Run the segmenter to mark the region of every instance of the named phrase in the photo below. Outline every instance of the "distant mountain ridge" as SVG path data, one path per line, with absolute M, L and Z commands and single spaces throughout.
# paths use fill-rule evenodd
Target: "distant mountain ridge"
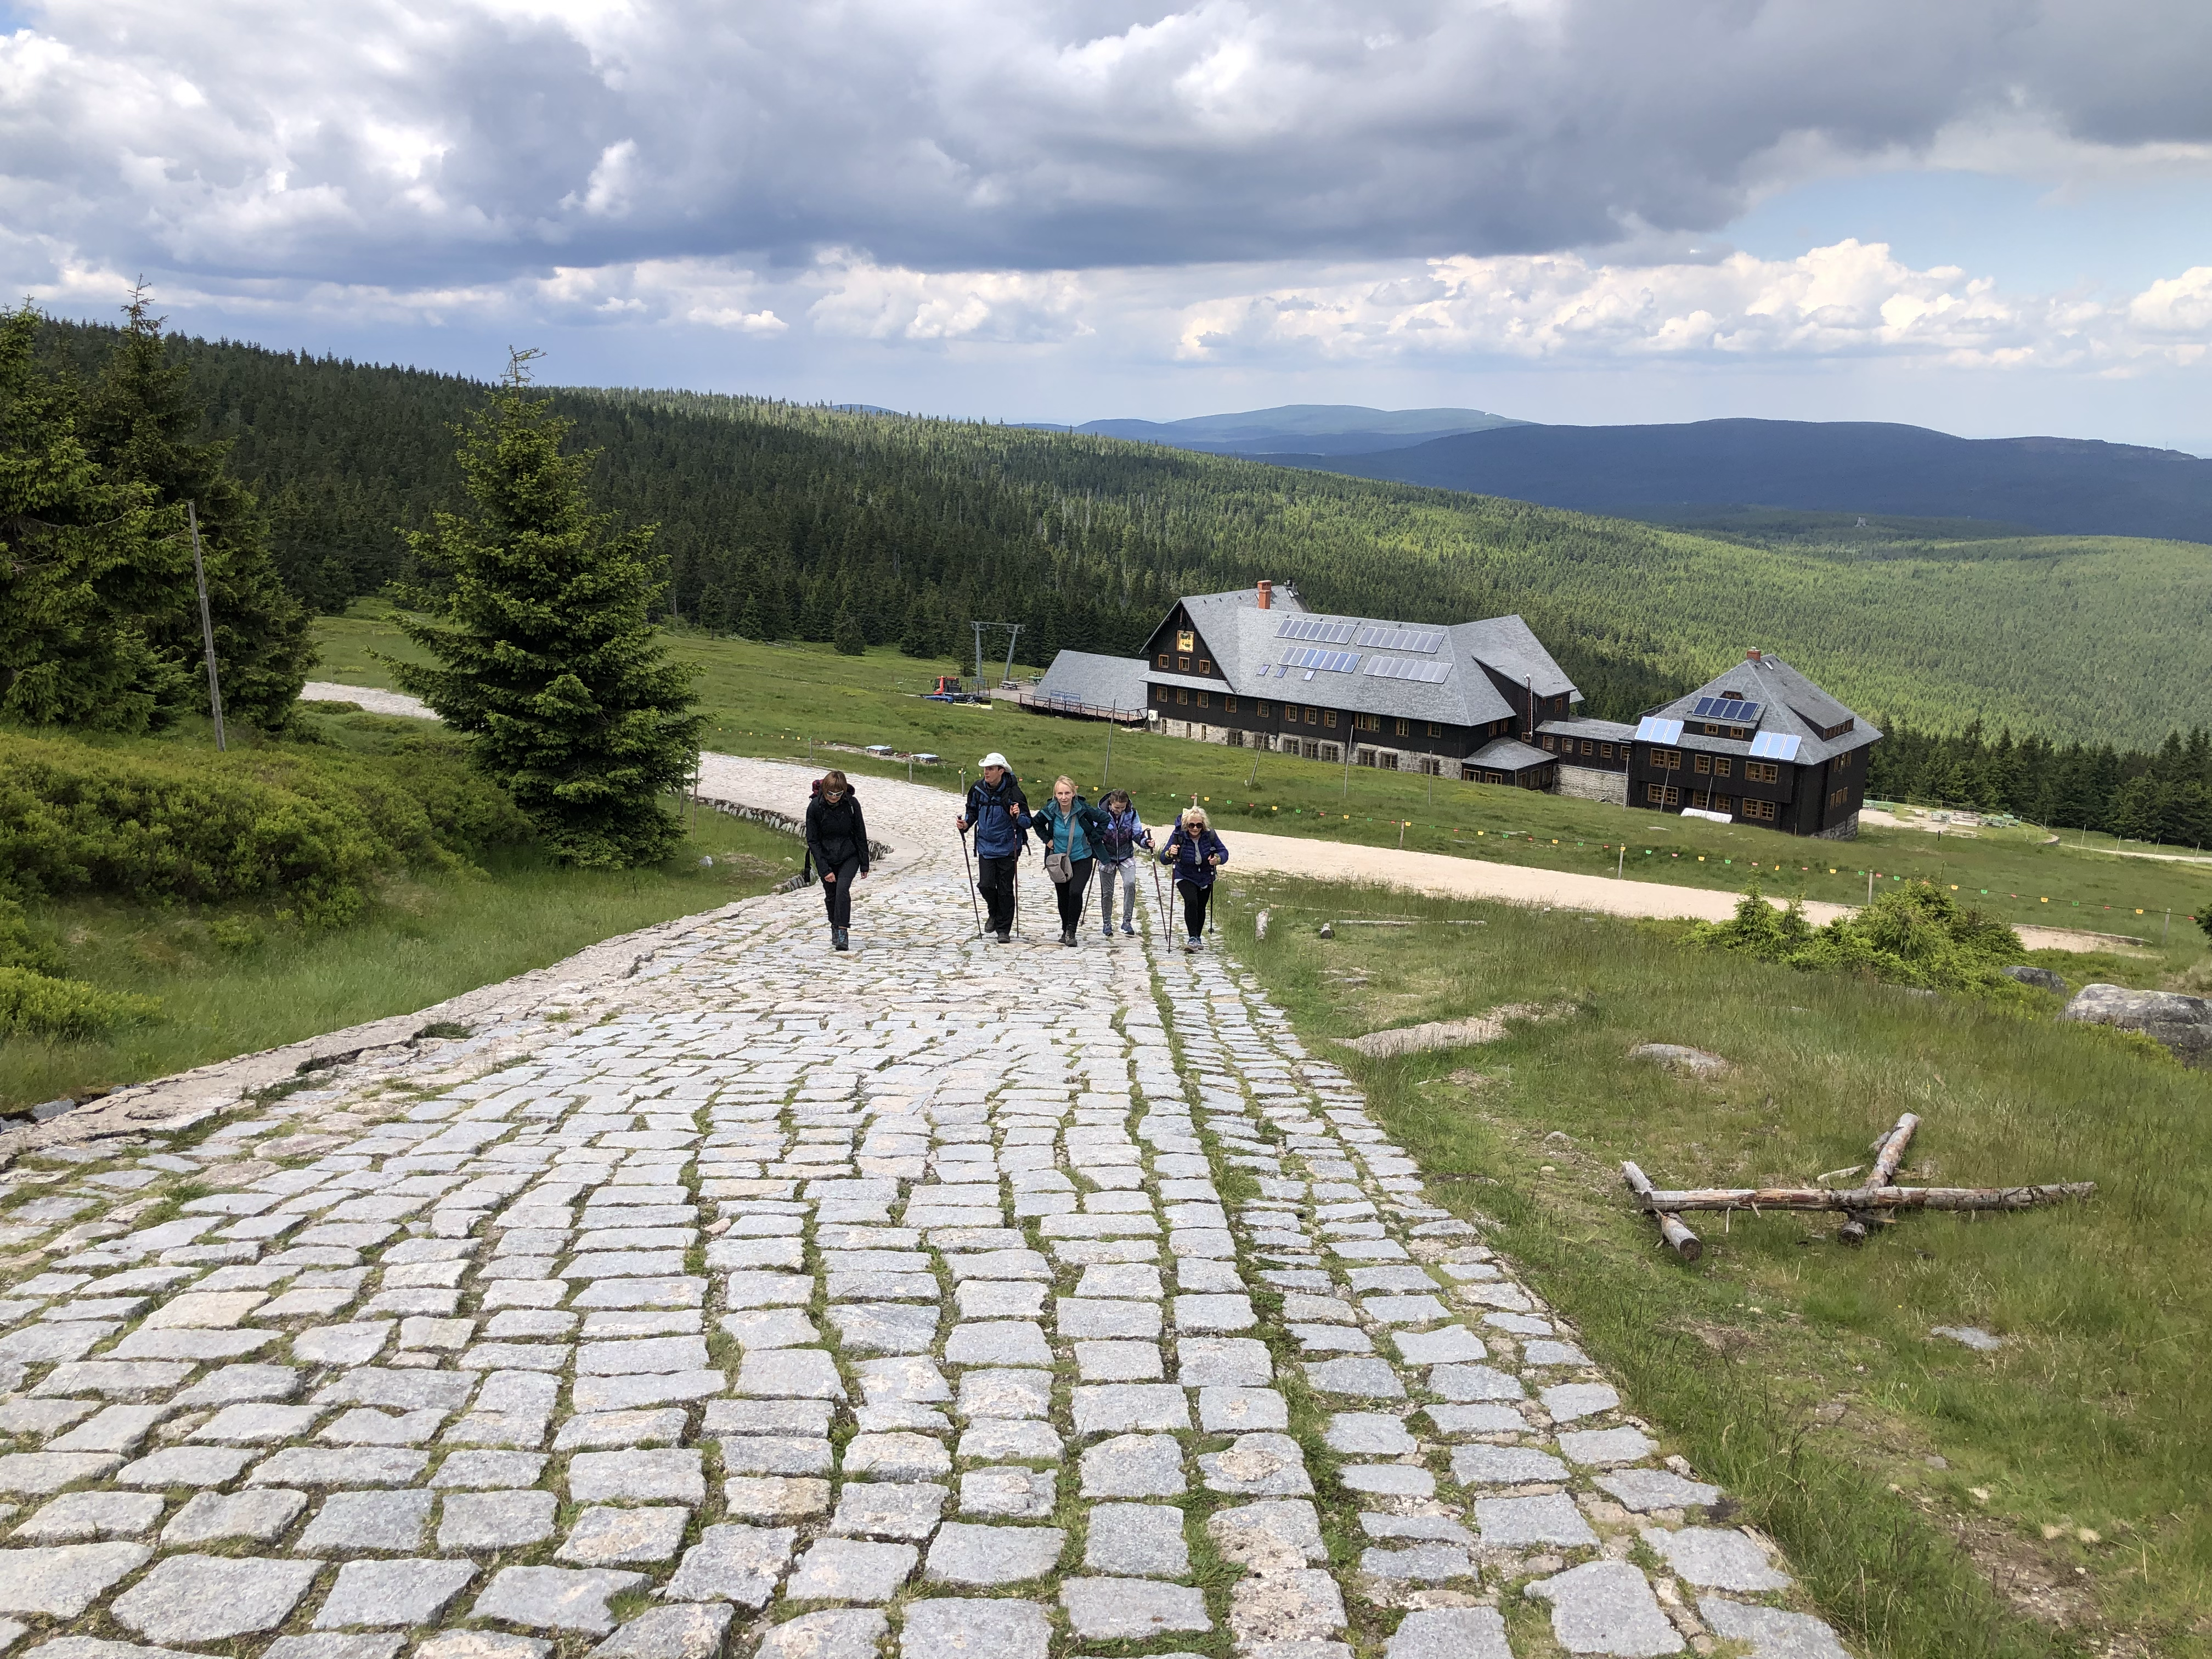
M 1036 429 L 1065 431 L 1154 443 L 1206 453 L 1259 457 L 1288 453 L 1318 456 L 1366 454 L 1408 447 L 1443 438 L 1516 425 L 1515 420 L 1484 410 L 1456 408 L 1386 410 L 1355 405 L 1293 404 L 1257 410 L 1193 417 L 1171 422 L 1109 418 L 1073 426 L 1043 422 L 1023 422 Z
M 2051 534 L 2118 535 L 2212 543 L 2212 461 L 2177 452 L 2094 441 L 2040 437 L 1973 440 L 1900 423 L 1723 419 L 1669 424 L 1575 427 L 1521 423 L 1438 438 L 1385 453 L 1352 455 L 1318 448 L 1304 456 L 1278 452 L 1267 459 L 1285 465 L 1516 499 L 1573 510 L 1637 517 L 1693 504 L 1732 504 L 1841 513 L 2002 520 Z

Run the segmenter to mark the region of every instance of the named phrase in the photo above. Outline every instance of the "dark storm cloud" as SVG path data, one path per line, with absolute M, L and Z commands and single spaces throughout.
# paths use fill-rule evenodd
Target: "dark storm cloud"
M 1033 270 L 1536 252 L 1708 231 L 1727 223 L 1754 192 L 1841 158 L 1908 155 L 1964 126 L 2124 148 L 2212 143 L 2212 6 L 2169 0 L 2119 6 L 2075 0 L 1822 0 L 1445 4 L 1435 0 L 1287 0 L 1283 3 L 746 4 L 375 3 L 342 7 L 62 0 L 0 50 L 0 228 L 53 255 L 125 270 L 146 264 L 218 278 L 404 285 L 491 283 L 531 270 L 730 254 L 799 266 L 836 247 L 908 268 Z

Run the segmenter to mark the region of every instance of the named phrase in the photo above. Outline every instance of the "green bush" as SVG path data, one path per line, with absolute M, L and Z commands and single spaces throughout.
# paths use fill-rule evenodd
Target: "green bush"
M 1866 907 L 1815 929 L 1796 901 L 1780 912 L 1769 904 L 1754 882 L 1728 922 L 1697 924 L 1685 935 L 1685 943 L 1696 947 L 1729 949 L 1807 970 L 1856 971 L 1886 982 L 1921 988 L 1964 991 L 2006 1000 L 2027 1000 L 2032 994 L 2001 970 L 2021 959 L 2025 948 L 2013 930 L 1929 884 L 1912 884 L 1884 894 Z
M 456 757 L 428 745 L 384 757 L 285 746 L 209 754 L 152 743 L 101 745 L 0 733 L 0 879 L 20 894 L 106 893 L 138 902 L 276 899 L 313 924 L 349 921 L 363 902 L 361 882 L 380 867 L 453 866 L 471 853 L 527 837 L 528 826 L 507 797 Z
M 137 1023 L 155 1018 L 160 1006 L 156 1000 L 136 995 L 105 993 L 83 981 L 55 978 L 20 967 L 0 967 L 0 1039 L 28 1037 L 52 1041 L 84 1039 L 100 1036 L 120 1024 Z
M 52 942 L 33 931 L 21 904 L 0 896 L 0 968 L 19 968 L 46 975 L 59 975 L 62 970 L 61 957 Z

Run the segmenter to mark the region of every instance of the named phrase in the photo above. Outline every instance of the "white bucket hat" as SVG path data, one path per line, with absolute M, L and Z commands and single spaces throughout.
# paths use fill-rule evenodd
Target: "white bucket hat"
M 988 769 L 995 767 L 1004 769 L 1009 769 L 1009 763 L 1002 754 L 997 751 L 992 751 L 984 757 L 980 763 L 981 768 Z

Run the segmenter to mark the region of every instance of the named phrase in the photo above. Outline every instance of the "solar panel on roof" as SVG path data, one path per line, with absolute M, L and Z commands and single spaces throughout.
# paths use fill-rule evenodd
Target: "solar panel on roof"
M 1336 672 L 1352 672 L 1359 660 L 1358 653 L 1328 651 L 1314 647 L 1288 649 L 1283 655 L 1282 662 L 1286 665 Z
M 1401 650 L 1430 653 L 1441 648 L 1444 637 L 1442 631 L 1396 627 L 1386 624 L 1376 624 L 1361 629 L 1353 642 L 1364 647 L 1388 650 Z
M 1443 684 L 1449 678 L 1451 665 L 1376 656 L 1368 659 L 1367 674 L 1376 678 L 1404 679 L 1429 684 Z
M 1798 735 L 1776 732 L 1763 732 L 1752 738 L 1749 752 L 1753 757 L 1792 762 L 1797 759 L 1802 740 Z
M 1699 697 L 1692 712 L 1692 718 L 1735 724 L 1754 724 L 1761 704 L 1719 696 Z
M 1680 741 L 1685 723 L 1679 720 L 1668 720 L 1646 715 L 1640 720 L 1634 740 L 1662 744 L 1671 744 Z
M 1279 628 L 1277 637 L 1280 639 L 1316 641 L 1338 644 L 1351 643 L 1358 629 L 1357 623 L 1311 617 L 1291 617 L 1285 619 Z

